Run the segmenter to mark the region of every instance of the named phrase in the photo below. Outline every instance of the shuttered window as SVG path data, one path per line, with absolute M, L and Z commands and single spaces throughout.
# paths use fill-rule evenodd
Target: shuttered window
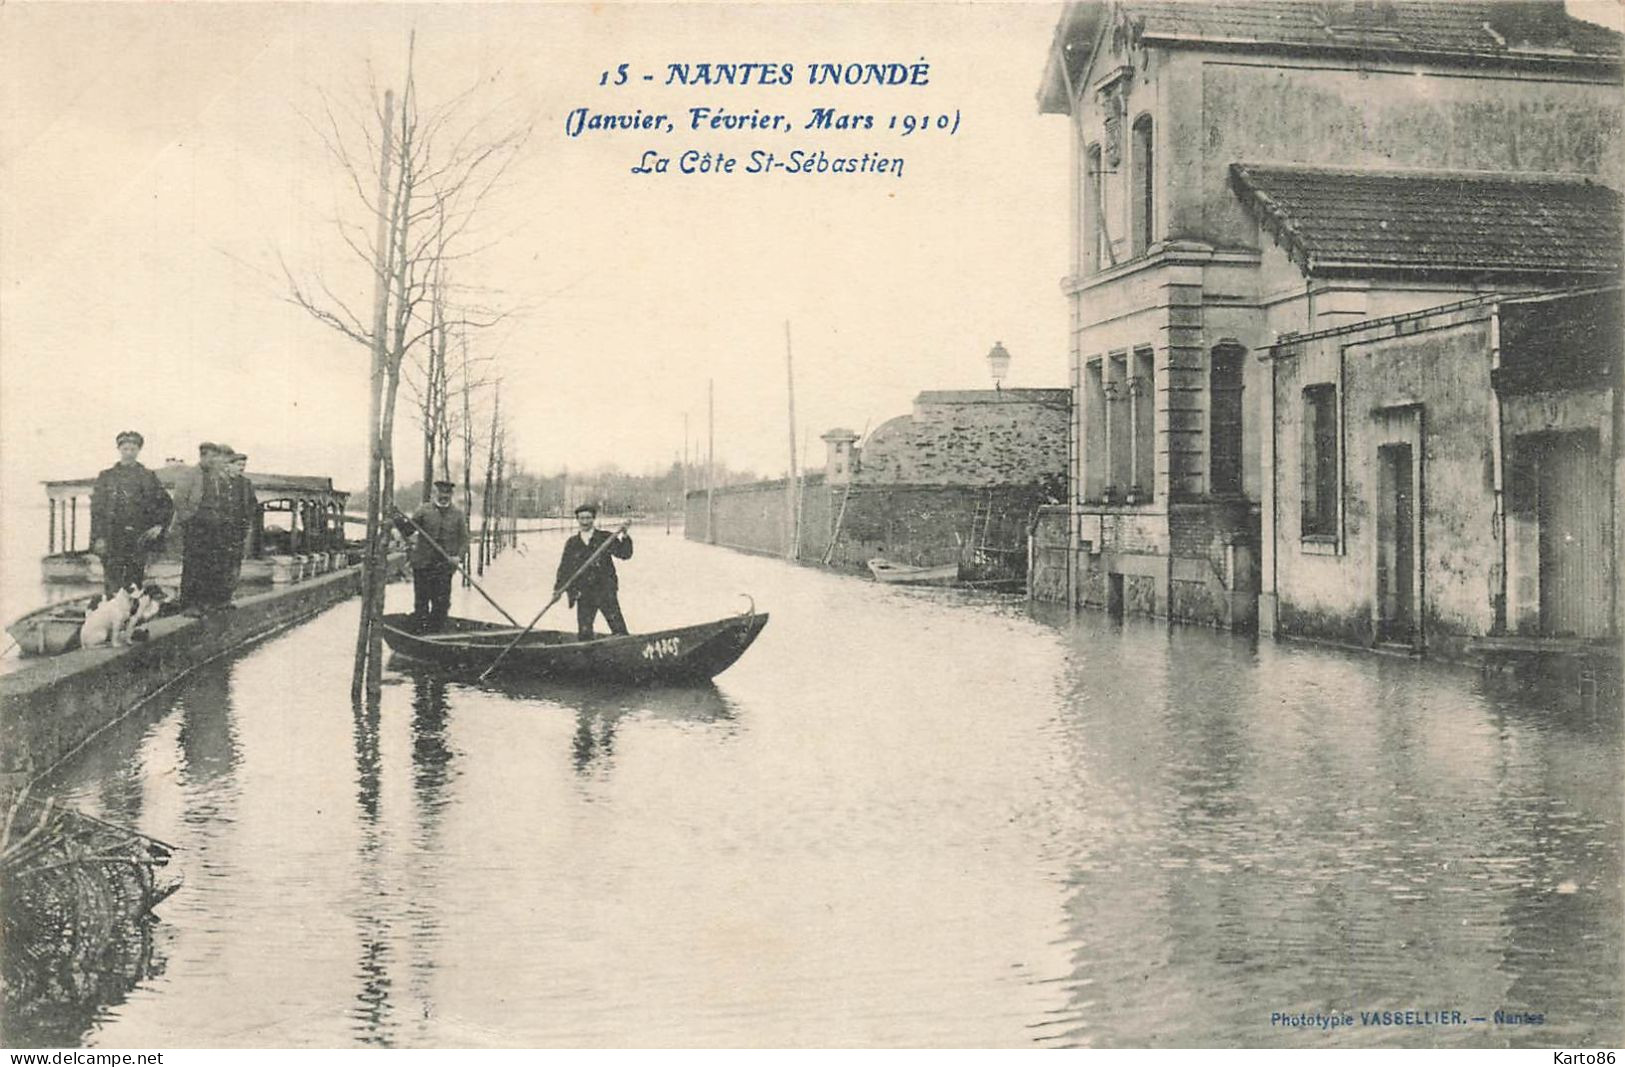
M 1302 458 L 1302 536 L 1307 537 L 1335 538 L 1337 530 L 1338 456 L 1337 396 L 1335 384 L 1308 386 L 1303 393 Z

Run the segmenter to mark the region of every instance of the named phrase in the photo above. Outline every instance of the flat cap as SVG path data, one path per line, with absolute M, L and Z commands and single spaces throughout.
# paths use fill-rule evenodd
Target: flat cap
M 596 505 L 588 503 L 584 503 L 577 506 L 572 514 L 579 515 L 583 513 L 587 513 L 596 517 L 598 510 Z
M 133 442 L 139 447 L 144 447 L 144 438 L 139 432 L 132 430 L 124 430 L 117 434 L 116 439 L 116 444 L 121 445 L 127 442 Z
M 444 480 L 437 480 L 432 483 L 435 490 L 451 490 L 455 488 L 455 482 Z

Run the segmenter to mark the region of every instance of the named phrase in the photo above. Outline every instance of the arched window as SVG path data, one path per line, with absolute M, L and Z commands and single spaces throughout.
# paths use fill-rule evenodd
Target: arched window
M 1144 255 L 1153 243 L 1154 209 L 1154 193 L 1153 122 L 1148 114 L 1137 119 L 1133 127 L 1131 167 L 1132 252 L 1134 256 Z

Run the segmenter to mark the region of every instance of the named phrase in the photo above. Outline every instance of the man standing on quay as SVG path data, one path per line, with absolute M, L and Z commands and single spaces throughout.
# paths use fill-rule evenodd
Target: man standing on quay
M 405 535 L 416 534 L 410 557 L 414 582 L 414 624 L 420 632 L 435 632 L 444 629 L 449 611 L 451 580 L 455 567 L 452 560 L 461 559 L 468 546 L 469 532 L 466 517 L 451 501 L 454 484 L 449 481 L 435 481 L 433 485 L 432 503 L 421 505 L 409 520 L 398 512 L 394 525 Z
M 212 442 L 204 442 L 199 445 L 198 467 L 184 471 L 174 490 L 175 526 L 181 531 L 183 544 L 181 599 L 188 614 L 196 615 L 230 606 L 232 587 L 231 565 L 237 548 L 236 502 L 232 499 L 229 478 L 223 468 L 222 447 Z
M 575 510 L 580 531 L 567 539 L 555 581 L 555 592 L 570 583 L 566 590 L 568 601 L 577 611 L 579 640 L 593 640 L 596 616 L 601 610 L 613 635 L 626 635 L 628 631 L 618 601 L 618 578 L 612 557 L 629 560 L 633 554 L 633 542 L 624 528 L 613 534 L 595 528 L 597 508 L 584 503 Z M 594 562 L 571 581 L 570 579 L 590 558 Z M 612 541 L 612 546 L 599 554 L 600 547 Z
M 252 482 L 245 473 L 248 455 L 233 451 L 226 457 L 225 468 L 229 486 L 228 497 L 231 502 L 230 515 L 234 528 L 235 553 L 229 568 L 229 586 L 234 589 L 240 577 L 243 560 L 252 553 L 254 537 L 258 527 L 258 501 Z
M 92 551 L 101 559 L 104 571 L 104 593 L 109 596 L 122 587 L 144 584 L 148 550 L 162 535 L 173 511 L 173 503 L 154 473 L 136 460 L 145 442 L 140 433 L 127 429 L 116 436 L 119 462 L 98 474 L 91 500 Z

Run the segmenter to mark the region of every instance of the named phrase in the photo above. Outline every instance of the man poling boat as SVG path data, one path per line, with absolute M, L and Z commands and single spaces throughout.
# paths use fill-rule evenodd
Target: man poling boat
M 448 616 L 440 632 L 424 633 L 413 615 L 395 614 L 383 616 L 383 638 L 395 654 L 454 670 L 479 670 L 480 681 L 500 669 L 510 674 L 633 683 L 704 682 L 732 665 L 756 639 L 769 617 L 755 611 L 754 603 L 741 616 L 640 635 L 628 634 L 614 598 L 606 611 L 602 576 L 596 584 L 582 581 L 613 553 L 618 558 L 630 558 L 629 522 L 612 533 L 594 528 L 596 510 L 589 507 L 580 519 L 582 531 L 568 539 L 552 597 L 523 628 L 471 577 L 470 583 L 512 626 Z M 576 634 L 534 629 L 550 607 L 573 592 L 580 624 Z M 591 621 L 600 610 L 616 632 L 606 638 L 591 637 Z M 420 529 L 419 534 L 431 547 L 441 548 Z
M 657 632 L 611 636 L 583 642 L 573 633 L 532 629 L 529 633 L 499 624 L 451 617 L 446 632 L 434 634 L 413 633 L 410 614 L 386 615 L 383 620 L 383 638 L 396 655 L 456 672 L 478 672 L 482 680 L 492 674 L 627 684 L 693 684 L 707 681 L 737 662 L 764 628 L 770 616 L 751 610 L 738 616 Z

